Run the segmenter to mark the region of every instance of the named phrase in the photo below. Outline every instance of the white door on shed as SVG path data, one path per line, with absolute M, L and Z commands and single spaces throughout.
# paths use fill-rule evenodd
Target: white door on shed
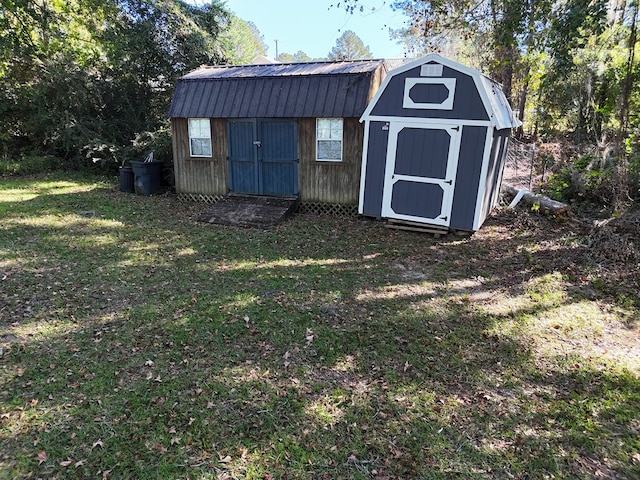
M 382 205 L 382 217 L 443 226 L 450 224 L 460 144 L 461 126 L 446 126 L 432 123 L 399 121 L 390 124 Z

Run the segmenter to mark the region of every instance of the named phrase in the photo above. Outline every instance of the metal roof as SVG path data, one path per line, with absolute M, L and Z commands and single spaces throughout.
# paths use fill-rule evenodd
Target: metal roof
M 354 74 L 371 72 L 378 68 L 383 62 L 382 60 L 358 60 L 354 61 L 324 62 L 277 63 L 254 65 L 226 66 L 203 66 L 185 75 L 180 79 L 187 80 L 191 79 L 268 77 L 322 75 L 341 74 Z
M 291 118 L 310 117 L 361 117 L 371 97 L 371 82 L 377 69 L 382 68 L 386 71 L 384 60 L 365 60 L 361 61 L 325 62 L 201 67 L 179 79 L 169 113 L 169 117 L 246 118 L 287 117 Z

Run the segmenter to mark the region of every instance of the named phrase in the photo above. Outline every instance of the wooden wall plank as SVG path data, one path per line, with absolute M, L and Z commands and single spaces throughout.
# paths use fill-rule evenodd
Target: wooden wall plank
M 300 197 L 302 201 L 311 202 L 346 204 L 357 204 L 359 197 L 360 174 L 364 128 L 355 117 L 344 119 L 343 162 L 316 162 L 315 157 L 315 140 L 316 118 L 300 118 L 298 122 L 298 155 L 300 160 L 298 178 Z M 187 119 L 173 118 L 172 123 L 174 142 L 173 150 L 176 179 L 176 192 L 181 193 L 191 193 L 209 195 L 225 195 L 228 191 L 227 132 L 226 119 L 211 119 L 213 158 L 190 158 L 189 153 L 188 126 Z
M 343 162 L 316 162 L 315 157 L 315 138 L 316 118 L 303 118 L 298 120 L 300 165 L 299 170 L 299 186 L 301 202 L 314 202 L 344 204 L 357 204 L 359 198 L 360 170 L 362 155 L 362 145 L 364 133 L 364 128 L 356 118 L 345 118 L 343 126 Z
M 227 173 L 228 169 L 227 160 L 227 140 L 226 119 L 211 119 L 212 158 L 192 158 L 189 153 L 188 120 L 184 118 L 172 118 L 173 147 L 176 189 L 177 193 L 191 193 L 207 195 L 222 195 L 227 193 L 228 189 Z

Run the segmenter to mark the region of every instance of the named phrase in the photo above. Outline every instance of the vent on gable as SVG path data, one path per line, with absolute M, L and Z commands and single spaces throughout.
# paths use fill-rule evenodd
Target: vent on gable
M 420 75 L 422 77 L 441 77 L 443 73 L 443 64 L 431 63 L 429 64 L 425 64 L 421 66 Z

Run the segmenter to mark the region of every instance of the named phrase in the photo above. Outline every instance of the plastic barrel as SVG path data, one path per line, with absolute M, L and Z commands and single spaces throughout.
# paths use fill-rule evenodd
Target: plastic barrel
M 124 166 L 119 168 L 120 190 L 121 192 L 132 193 L 134 192 L 134 175 L 132 167 Z
M 134 181 L 134 190 L 137 195 L 148 196 L 153 194 L 159 191 L 161 186 L 162 170 L 163 162 L 153 162 L 131 161 L 131 165 L 133 169 Z

